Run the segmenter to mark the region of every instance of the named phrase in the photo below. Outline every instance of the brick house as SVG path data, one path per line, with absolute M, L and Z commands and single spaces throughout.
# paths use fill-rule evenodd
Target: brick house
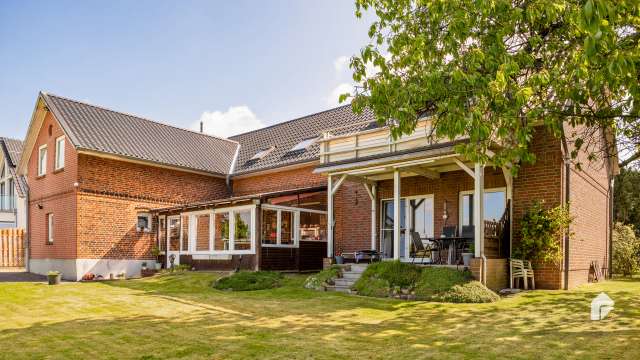
M 318 270 L 323 264 L 323 259 L 338 254 L 350 255 L 359 250 L 377 250 L 386 258 L 412 262 L 411 234 L 436 241 L 444 229 L 461 242 L 449 242 L 437 260 L 455 265 L 460 251 L 475 250 L 471 268 L 482 281 L 495 288 L 506 285 L 506 260 L 518 239 L 520 218 L 534 201 L 544 199 L 548 207 L 570 201 L 574 221 L 571 237 L 562 240 L 564 259 L 562 266 L 538 265 L 536 285 L 547 288 L 571 287 L 588 281 L 591 263 L 596 260 L 606 274 L 610 265 L 611 179 L 617 170 L 613 162 L 591 163 L 580 171 L 564 160 L 571 147 L 538 128 L 532 145 L 538 162 L 522 167 L 517 177 L 512 177 L 509 170 L 473 164 L 457 155 L 452 147 L 461 140 L 428 142 L 423 134 L 429 128 L 429 119 L 420 119 L 415 134 L 392 141 L 388 128 L 377 125 L 371 112 L 356 116 L 347 105 L 225 139 L 180 129 L 130 115 L 41 92 L 38 98 L 18 169 L 29 181 L 29 270 L 40 273 L 55 269 L 63 272 L 65 278 L 78 280 L 88 272 L 105 277 L 125 271 L 130 277 L 139 274 L 142 263 L 187 264 L 198 269 L 262 269 L 292 271 Z M 154 257 L 154 247 L 162 255 Z

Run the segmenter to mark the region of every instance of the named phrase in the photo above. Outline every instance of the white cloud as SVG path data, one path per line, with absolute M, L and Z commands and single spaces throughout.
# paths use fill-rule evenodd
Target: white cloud
M 334 65 L 335 71 L 339 74 L 348 69 L 349 63 L 349 58 L 346 56 L 340 56 L 334 60 Z
M 354 89 L 353 85 L 348 83 L 342 83 L 338 85 L 331 91 L 331 92 L 327 99 L 327 104 L 331 107 L 335 107 L 341 105 L 339 102 L 339 96 L 344 93 L 353 93 L 353 89 Z
M 227 111 L 206 111 L 201 114 L 200 120 L 192 124 L 191 129 L 196 131 L 200 131 L 200 122 L 203 122 L 203 127 L 205 133 L 225 138 L 264 127 L 265 125 L 251 110 L 247 105 L 229 107 Z

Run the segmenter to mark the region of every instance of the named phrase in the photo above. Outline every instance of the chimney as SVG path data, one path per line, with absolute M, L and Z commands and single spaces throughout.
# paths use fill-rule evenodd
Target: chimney
M 203 133 L 203 121 L 201 121 L 200 124 L 200 133 Z

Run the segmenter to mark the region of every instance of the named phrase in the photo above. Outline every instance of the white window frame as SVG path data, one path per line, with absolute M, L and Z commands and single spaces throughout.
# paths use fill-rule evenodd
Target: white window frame
M 53 232 L 54 230 L 54 214 L 52 213 L 47 213 L 46 218 L 47 216 L 47 244 L 53 244 L 54 240 Z
M 65 164 L 65 147 L 66 143 L 65 136 L 61 136 L 55 139 L 55 151 L 54 166 L 54 170 L 60 170 L 64 168 Z
M 38 148 L 38 176 L 42 176 L 46 175 L 47 167 L 47 159 L 48 155 L 47 146 L 46 144 L 42 145 Z M 44 157 L 43 154 L 43 149 L 44 151 Z M 44 158 L 44 162 L 43 164 L 43 160 Z
M 310 147 L 315 144 L 318 140 L 318 137 L 311 137 L 313 138 L 309 138 L 301 140 L 288 151 L 289 153 L 294 152 L 305 151 Z
M 462 228 L 463 216 L 463 199 L 464 195 L 473 195 L 475 190 L 468 190 L 466 191 L 461 191 L 459 194 L 458 204 L 459 212 L 458 222 L 459 232 Z M 505 200 L 504 205 L 506 209 L 507 198 L 506 200 L 506 187 L 500 187 L 494 188 L 484 189 L 484 193 L 488 193 L 503 192 L 505 193 Z M 484 199 L 481 200 L 484 202 Z
M 179 250 L 181 254 L 192 255 L 250 255 L 256 253 L 256 238 L 257 240 L 256 227 L 257 209 L 256 205 L 246 205 L 240 206 L 210 210 L 181 213 L 179 217 L 188 216 L 189 228 L 188 251 Z M 250 249 L 246 250 L 234 250 L 235 244 L 235 212 L 250 210 L 251 217 L 250 232 Z M 222 213 L 229 213 L 229 250 L 214 250 L 215 228 L 215 216 Z M 195 251 L 196 244 L 194 240 L 197 230 L 196 215 L 210 214 L 209 239 L 209 251 Z M 183 240 L 184 230 L 183 232 L 184 221 L 181 221 L 180 238 L 180 249 L 183 249 Z
M 151 233 L 153 228 L 152 219 L 152 217 L 150 213 L 144 212 L 139 212 L 141 213 L 137 213 L 136 220 L 136 228 L 137 232 Z M 147 219 L 148 227 L 144 228 L 139 227 L 138 224 L 138 218 L 140 217 L 146 217 Z
M 262 205 L 262 209 L 272 210 L 277 211 L 277 239 L 276 244 L 263 244 L 261 239 L 262 235 L 262 229 L 260 229 L 260 239 L 261 247 L 299 248 L 300 238 L 300 212 L 307 212 L 327 215 L 327 211 L 316 210 L 310 209 L 306 209 L 276 205 Z M 294 238 L 293 244 L 281 244 L 281 212 L 283 211 L 293 212 L 294 216 L 293 224 Z M 316 242 L 323 242 L 316 240 L 312 240 Z

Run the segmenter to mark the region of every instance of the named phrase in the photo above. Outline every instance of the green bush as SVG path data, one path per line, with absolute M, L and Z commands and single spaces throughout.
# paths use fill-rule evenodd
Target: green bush
M 443 302 L 460 303 L 486 303 L 498 301 L 500 297 L 481 283 L 477 281 L 472 281 L 462 284 L 454 285 L 452 288 L 436 296 L 433 300 L 438 300 Z
M 329 268 L 312 275 L 307 278 L 303 286 L 308 289 L 323 290 L 326 285 L 333 285 L 333 279 L 341 277 L 342 273 L 342 267 L 334 265 Z
M 612 258 L 613 266 L 613 273 L 625 276 L 630 276 L 636 273 L 640 270 L 640 239 L 636 238 L 633 226 L 625 225 L 618 223 L 614 226 L 613 237 L 613 254 Z
M 282 274 L 278 272 L 259 271 L 255 272 L 243 271 L 244 272 L 239 272 L 227 277 L 219 278 L 214 284 L 214 288 L 219 290 L 242 291 L 248 291 L 268 289 L 279 287 L 283 278 Z
M 415 299 L 445 302 L 490 302 L 498 300 L 499 296 L 483 285 L 472 280 L 471 272 L 441 267 L 421 267 L 396 261 L 394 262 L 383 262 L 370 265 L 355 284 L 354 288 L 360 295 L 378 297 L 389 297 L 399 290 L 404 290 L 404 294 L 413 293 Z
M 542 202 L 536 202 L 531 208 L 527 210 L 520 223 L 522 236 L 519 246 L 514 249 L 514 257 L 517 258 L 548 263 L 557 264 L 561 261 L 562 257 L 560 242 L 562 234 L 569 229 L 572 219 L 567 206 L 560 206 L 552 208 L 544 208 Z
M 435 296 L 443 292 L 450 290 L 453 286 L 465 284 L 472 280 L 472 274 L 468 271 L 459 271 L 451 268 L 433 267 L 427 267 L 422 270 L 421 275 L 416 285 L 416 295 L 422 299 L 431 299 Z

